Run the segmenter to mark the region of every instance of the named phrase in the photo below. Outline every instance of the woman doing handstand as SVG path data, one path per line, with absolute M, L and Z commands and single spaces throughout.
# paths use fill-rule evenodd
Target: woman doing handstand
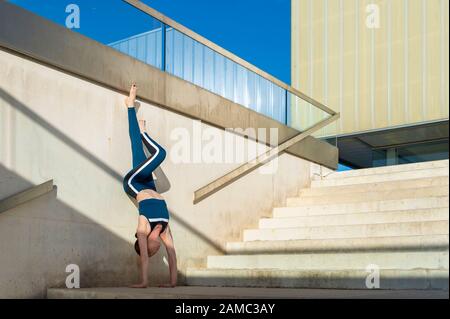
M 152 172 L 162 163 L 166 156 L 166 151 L 145 132 L 145 121 L 137 121 L 136 111 L 134 106 L 136 97 L 137 86 L 133 84 L 130 90 L 129 96 L 125 101 L 128 111 L 129 132 L 131 143 L 133 166 L 132 170 L 127 173 L 123 181 L 124 190 L 130 196 L 135 198 L 138 203 L 139 211 L 138 223 L 136 235 L 135 250 L 140 255 L 141 277 L 141 282 L 130 287 L 137 288 L 146 288 L 148 285 L 148 271 L 149 257 L 153 256 L 160 248 L 160 238 L 166 248 L 168 257 L 170 277 L 170 284 L 163 286 L 168 287 L 172 287 L 176 286 L 177 280 L 177 266 L 176 255 L 173 240 L 169 226 L 169 214 L 166 203 L 162 196 L 157 192 L 155 183 Z M 145 155 L 142 145 L 143 142 L 151 155 L 147 158 Z

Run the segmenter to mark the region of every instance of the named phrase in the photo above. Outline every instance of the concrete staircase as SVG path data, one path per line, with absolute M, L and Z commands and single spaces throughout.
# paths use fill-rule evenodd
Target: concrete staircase
M 258 229 L 244 230 L 243 241 L 227 243 L 226 248 L 227 254 L 220 256 L 208 256 L 205 269 L 188 269 L 186 275 L 187 285 L 205 286 L 312 288 L 349 289 L 366 289 L 366 278 L 375 268 L 379 269 L 380 289 L 439 289 L 448 290 L 449 259 L 448 255 L 449 237 L 449 161 L 439 161 L 334 173 L 313 181 L 310 188 L 301 190 L 298 197 L 287 199 L 286 207 L 274 208 L 272 218 L 260 219 Z

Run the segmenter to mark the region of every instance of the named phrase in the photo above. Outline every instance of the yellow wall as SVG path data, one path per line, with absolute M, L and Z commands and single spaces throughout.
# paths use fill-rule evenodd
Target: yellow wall
M 292 86 L 322 102 L 342 114 L 336 129 L 338 133 L 343 134 L 448 118 L 449 106 L 449 0 L 291 0 L 292 6 Z M 306 118 L 311 119 L 311 111 L 306 107 L 293 103 L 292 118 L 294 126 L 301 127 Z M 379 7 L 380 28 L 369 28 L 365 22 L 370 13 L 365 11 L 370 4 L 375 4 Z M 333 125 L 320 132 L 321 135 L 330 135 L 336 132 Z

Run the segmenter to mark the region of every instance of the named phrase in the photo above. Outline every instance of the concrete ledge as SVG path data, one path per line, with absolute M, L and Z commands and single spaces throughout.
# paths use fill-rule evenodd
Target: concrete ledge
M 391 290 L 348 290 L 326 289 L 299 289 L 277 288 L 249 288 L 227 287 L 193 287 L 159 288 L 136 289 L 126 288 L 98 288 L 76 289 L 47 289 L 47 299 L 176 299 L 191 299 L 195 298 L 204 299 L 237 299 L 248 298 L 252 299 L 277 298 L 289 299 L 334 298 L 389 298 L 393 299 L 408 298 L 412 299 L 421 298 L 431 298 L 448 299 L 449 293 L 444 291 L 402 290 L 393 291 Z
M 419 222 L 449 220 L 449 215 L 448 208 L 441 208 L 439 209 L 417 210 L 411 210 L 391 212 L 356 213 L 346 214 L 334 214 L 322 216 L 307 216 L 284 218 L 265 218 L 259 220 L 259 229 L 267 228 L 268 229 L 283 228 L 306 227 L 332 226 L 345 225 L 379 224 L 390 223 Z
M 323 199 L 321 197 L 319 201 L 317 197 L 302 197 L 304 196 L 287 198 L 287 205 L 299 207 L 306 206 L 347 203 L 367 202 L 408 199 L 432 197 L 438 197 L 449 196 L 449 191 L 448 187 L 438 186 L 433 187 L 423 187 L 404 189 L 394 189 L 382 191 L 370 191 L 364 194 L 364 196 L 357 196 L 353 193 L 339 193 L 335 194 L 333 193 L 325 195 Z
M 426 250 L 422 251 L 410 251 L 404 252 L 400 251 L 392 252 L 357 252 L 349 251 L 333 253 L 304 253 L 244 255 L 236 255 L 208 256 L 207 263 L 207 268 L 212 269 L 249 269 L 253 270 L 274 269 L 295 271 L 306 270 L 364 270 L 369 265 L 373 264 L 377 265 L 382 272 L 393 269 L 402 270 L 427 269 L 432 270 L 448 270 L 449 264 L 449 255 L 448 251 L 435 251 Z
M 342 178 L 327 178 L 320 180 L 316 180 L 312 181 L 311 186 L 312 188 L 319 187 L 344 186 L 361 184 L 376 183 L 388 182 L 393 181 L 399 181 L 414 180 L 423 178 L 442 177 L 449 177 L 449 168 L 447 167 L 440 168 L 424 169 L 386 173 L 375 174 L 359 176 L 349 176 L 343 175 Z M 340 173 L 335 173 L 330 175 L 334 175 L 341 176 Z
M 235 269 L 187 269 L 187 284 L 198 286 L 269 287 L 302 288 L 345 289 L 366 289 L 365 283 L 368 274 L 366 270 L 302 270 L 294 271 L 270 269 L 253 270 Z M 382 289 L 397 290 L 408 289 L 445 290 L 448 295 L 449 274 L 448 270 L 427 270 L 423 269 L 407 270 L 394 270 L 382 270 L 380 274 L 380 286 Z M 360 290 L 367 293 L 366 297 L 370 296 L 371 293 L 376 294 L 376 290 Z M 427 292 L 422 292 L 425 296 Z
M 336 186 L 309 188 L 300 189 L 299 196 L 304 198 L 313 197 L 319 197 L 338 196 L 344 194 L 353 194 L 354 196 L 359 193 L 365 193 L 378 192 L 392 190 L 396 190 L 417 189 L 427 187 L 435 187 L 439 186 L 448 188 L 449 182 L 449 176 L 437 176 L 439 177 L 423 178 L 406 180 L 392 181 L 351 185 Z
M 408 171 L 407 172 L 422 170 L 427 170 L 439 168 L 447 168 L 447 174 L 448 176 L 449 160 L 438 160 L 436 161 L 422 162 L 418 163 L 406 164 L 389 166 L 379 167 L 364 169 L 355 170 L 333 173 L 326 177 L 326 179 L 345 178 L 361 176 L 367 176 L 385 174 L 389 174 Z
M 279 143 L 283 143 L 298 134 L 299 132 L 263 115 L 253 111 L 222 97 L 188 82 L 134 59 L 84 36 L 78 34 L 12 4 L 0 2 L 0 46 L 53 67 L 114 89 L 121 92 L 127 92 L 130 84 L 133 80 L 140 84 L 140 99 L 152 103 L 169 110 L 204 122 L 219 128 L 278 128 Z M 336 170 L 338 161 L 338 151 L 336 147 L 310 136 L 288 149 L 288 153 L 325 166 Z M 268 133 L 267 140 L 271 139 Z
M 52 191 L 54 188 L 53 184 L 53 180 L 51 180 L 38 185 L 34 186 L 24 191 L 9 197 L 0 201 L 0 213 L 4 212 L 10 209 L 27 202 L 37 198 Z
M 368 202 L 341 203 L 337 204 L 312 205 L 299 207 L 295 206 L 287 207 L 274 208 L 273 213 L 273 218 L 319 215 L 344 214 L 347 213 L 367 213 L 372 212 L 409 210 L 439 208 L 449 208 L 449 196 L 438 196 L 436 197 L 427 197 L 387 200 L 376 200 Z
M 228 254 L 271 254 L 304 253 L 352 252 L 383 251 L 418 251 L 427 249 L 430 250 L 441 251 L 449 249 L 449 235 L 430 235 L 428 236 L 397 236 L 394 241 L 392 237 L 347 238 L 339 239 L 311 240 L 264 241 L 236 242 L 227 243 L 226 250 Z
M 333 239 L 375 237 L 406 236 L 443 235 L 448 235 L 449 231 L 449 224 L 448 220 L 442 220 L 438 221 L 414 222 L 355 225 L 333 226 L 306 227 L 290 228 L 264 229 L 252 229 L 244 231 L 244 241 L 291 240 L 324 239 Z

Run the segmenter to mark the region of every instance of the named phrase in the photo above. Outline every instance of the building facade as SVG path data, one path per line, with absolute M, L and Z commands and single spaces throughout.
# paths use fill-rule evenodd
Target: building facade
M 329 128 L 321 132 L 323 137 L 337 136 L 342 162 L 354 167 L 367 167 L 448 158 L 449 70 L 449 0 L 292 0 L 292 86 L 320 101 L 341 114 L 341 118 L 334 131 Z M 293 119 L 293 123 L 299 123 L 304 113 Z

